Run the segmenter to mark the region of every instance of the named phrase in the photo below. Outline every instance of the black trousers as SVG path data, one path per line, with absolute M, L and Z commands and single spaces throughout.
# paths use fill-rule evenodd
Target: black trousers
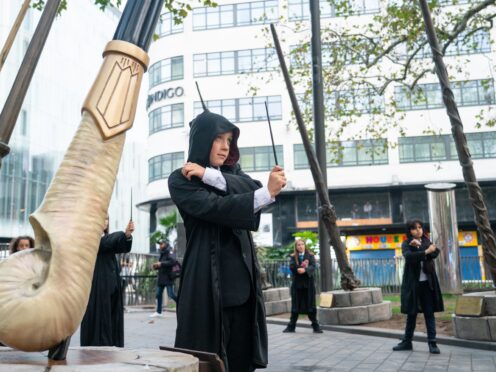
M 251 372 L 255 370 L 252 365 L 253 345 L 253 310 L 252 301 L 250 299 L 242 305 L 229 307 L 224 307 L 223 313 L 224 337 L 228 363 L 227 372 Z
M 295 312 L 292 312 L 291 315 L 289 325 L 294 326 L 292 327 L 296 326 L 297 318 L 298 320 L 299 313 Z M 312 311 L 314 312 L 308 312 L 307 315 L 312 324 L 318 323 L 316 316 L 316 311 Z
M 430 289 L 428 281 L 419 282 L 418 293 L 418 299 L 420 302 L 424 315 L 428 338 L 429 341 L 435 341 L 436 337 L 435 318 L 433 308 L 433 302 L 434 294 L 432 290 Z M 405 331 L 405 335 L 404 339 L 411 341 L 413 337 L 416 325 L 417 312 L 413 314 L 408 314 L 407 319 Z

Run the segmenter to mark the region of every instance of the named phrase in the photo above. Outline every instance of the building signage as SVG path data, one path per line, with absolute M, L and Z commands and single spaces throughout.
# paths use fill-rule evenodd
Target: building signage
M 396 249 L 401 248 L 401 244 L 406 238 L 405 234 L 373 234 L 369 235 L 347 236 L 345 242 L 346 248 L 350 250 L 359 250 L 382 249 Z M 477 233 L 474 231 L 460 231 L 458 235 L 459 246 L 477 246 L 478 242 Z
M 184 91 L 183 87 L 179 86 L 174 88 L 169 88 L 157 91 L 155 93 L 151 94 L 148 95 L 147 104 L 147 109 L 149 108 L 152 103 L 162 101 L 160 100 L 169 99 L 180 97 L 184 95 Z

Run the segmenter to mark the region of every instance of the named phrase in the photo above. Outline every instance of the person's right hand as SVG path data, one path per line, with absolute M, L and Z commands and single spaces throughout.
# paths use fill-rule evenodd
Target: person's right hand
M 271 197 L 273 197 L 277 196 L 286 185 L 287 180 L 286 179 L 283 168 L 277 165 L 272 169 L 272 170 L 269 176 L 267 187 Z
M 432 244 L 426 249 L 425 254 L 429 254 L 434 252 L 436 251 L 436 247 L 435 244 Z

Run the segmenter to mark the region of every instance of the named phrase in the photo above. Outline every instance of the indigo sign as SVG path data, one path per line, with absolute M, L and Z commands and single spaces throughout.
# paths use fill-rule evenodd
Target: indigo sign
M 148 95 L 147 104 L 147 110 L 153 102 L 158 102 L 165 99 L 171 99 L 176 97 L 180 97 L 184 95 L 184 91 L 183 87 L 180 86 L 175 88 L 170 88 L 157 91 L 155 93 Z

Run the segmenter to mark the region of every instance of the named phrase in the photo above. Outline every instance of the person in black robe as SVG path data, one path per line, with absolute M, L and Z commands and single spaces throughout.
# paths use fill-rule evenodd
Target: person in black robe
M 267 364 L 267 335 L 264 304 L 259 277 L 259 268 L 250 231 L 255 231 L 259 225 L 261 208 L 271 203 L 287 182 L 282 167 L 276 166 L 272 170 L 266 187 L 243 173 L 238 163 L 239 155 L 237 144 L 239 129 L 223 117 L 206 110 L 191 122 L 188 162 L 180 169 L 175 170 L 169 177 L 169 192 L 184 221 L 187 242 L 178 294 L 175 347 L 215 353 L 221 357 L 228 371 L 233 372 L 252 371 L 256 368 L 265 368 Z
M 177 302 L 177 297 L 174 292 L 174 279 L 171 274 L 171 270 L 177 261 L 172 248 L 167 240 L 163 239 L 159 241 L 160 254 L 158 262 L 154 263 L 152 267 L 158 271 L 157 280 L 157 288 L 156 293 L 157 305 L 155 313 L 151 314 L 150 317 L 162 317 L 162 305 L 164 288 L 167 288 L 168 297 Z
M 119 265 L 115 255 L 121 253 L 129 253 L 132 246 L 132 233 L 134 229 L 134 224 L 131 220 L 127 226 L 125 232 L 108 233 L 108 217 L 106 217 L 104 234 L 101 239 L 96 260 L 89 300 L 86 311 L 81 324 L 80 335 L 80 346 L 111 346 L 124 347 L 124 312 Z
M 291 316 L 289 324 L 282 332 L 289 333 L 295 332 L 296 324 L 299 314 L 306 314 L 312 323 L 313 333 L 323 333 L 316 317 L 317 312 L 316 305 L 316 295 L 314 279 L 315 265 L 315 257 L 307 248 L 305 243 L 301 238 L 295 241 L 294 253 L 290 257 L 290 269 L 292 273 L 291 298 Z
M 408 221 L 406 226 L 407 234 L 407 238 L 402 244 L 402 252 L 405 260 L 405 264 L 401 290 L 401 313 L 407 314 L 407 318 L 404 338 L 397 346 L 393 347 L 393 351 L 412 350 L 412 341 L 416 324 L 417 314 L 423 312 L 427 329 L 428 343 L 430 353 L 439 354 L 440 351 L 436 343 L 435 312 L 440 312 L 444 311 L 444 305 L 442 295 L 433 260 L 437 258 L 440 252 L 438 248 L 433 244 L 423 230 L 423 223 L 419 220 Z

